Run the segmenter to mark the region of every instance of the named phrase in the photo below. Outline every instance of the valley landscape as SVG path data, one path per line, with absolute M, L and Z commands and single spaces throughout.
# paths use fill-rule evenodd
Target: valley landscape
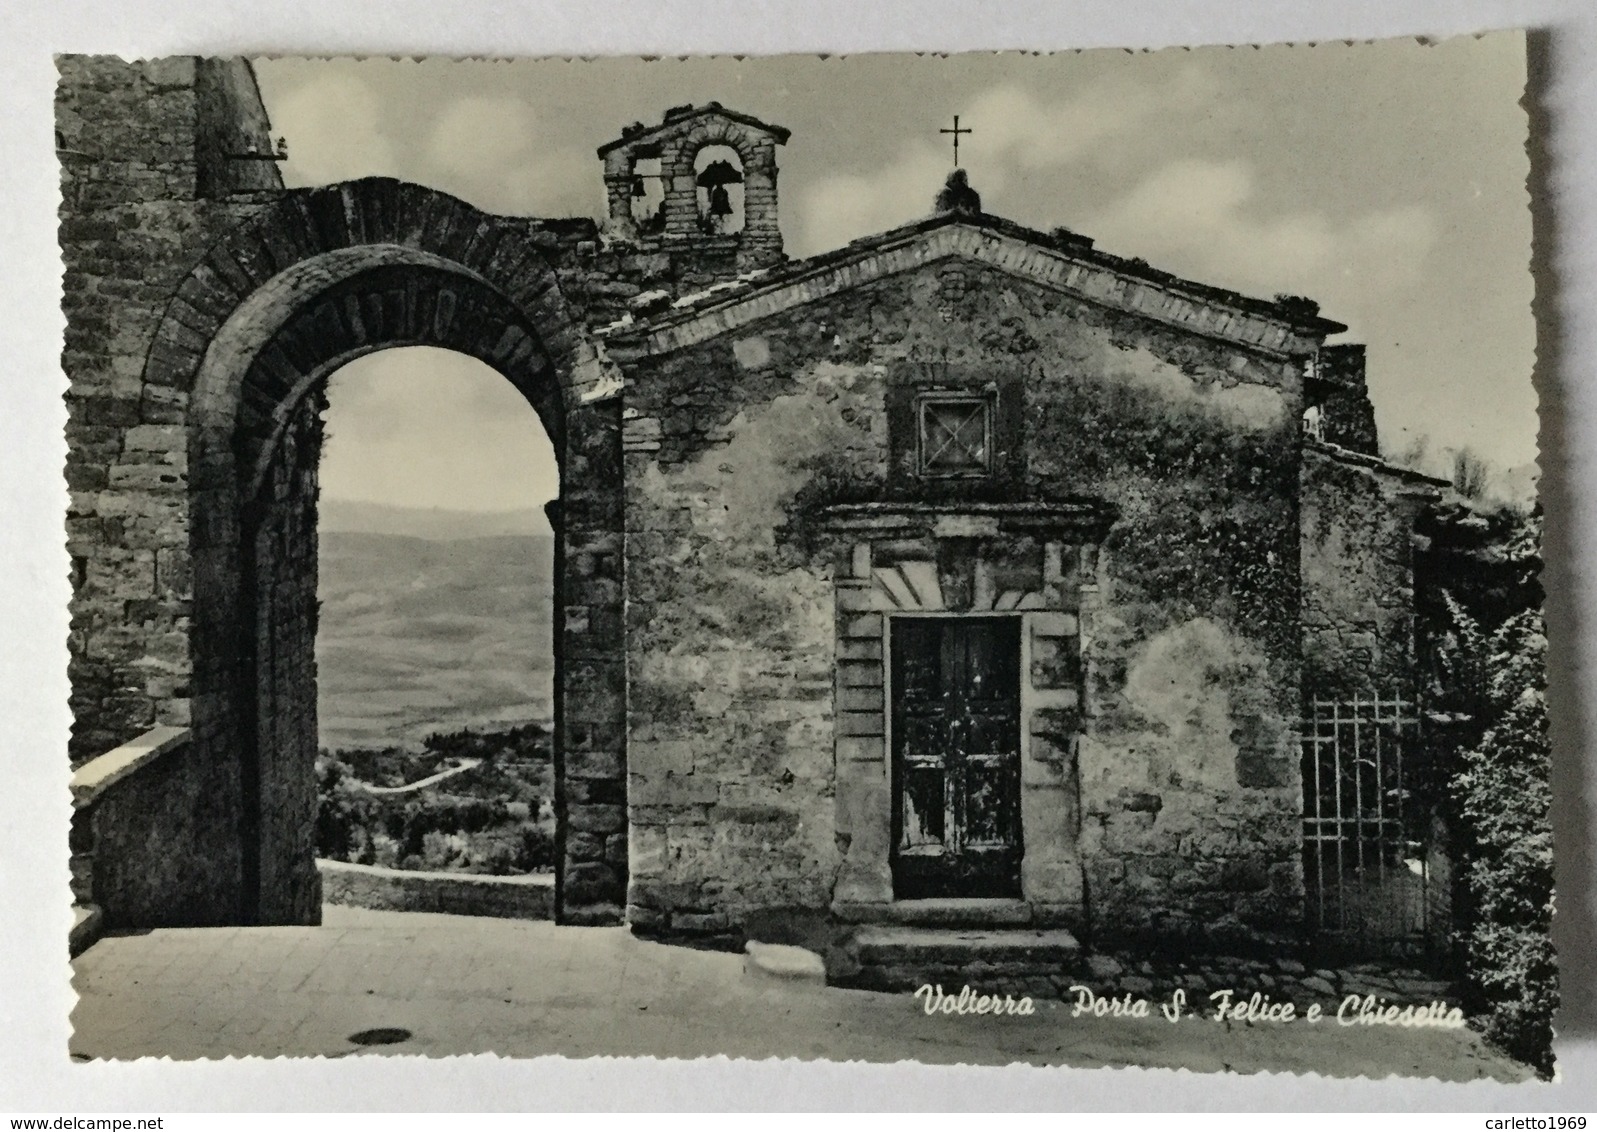
M 541 511 L 475 512 L 417 509 L 333 500 L 321 505 L 318 640 L 319 784 L 318 853 L 321 857 L 394 868 L 503 874 L 544 870 L 552 866 L 552 536 Z
M 317 651 L 321 746 L 330 749 L 403 747 L 417 750 L 427 735 L 467 728 L 487 732 L 552 718 L 552 535 L 540 511 L 460 512 L 325 501 L 321 510 L 319 599 L 321 604 Z

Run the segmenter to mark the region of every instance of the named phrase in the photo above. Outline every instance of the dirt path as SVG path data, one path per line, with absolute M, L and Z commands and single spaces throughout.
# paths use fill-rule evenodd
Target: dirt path
M 460 764 L 415 782 L 393 787 L 376 786 L 360 781 L 361 786 L 370 794 L 384 796 L 393 796 L 414 793 L 433 786 L 476 768 L 484 761 L 480 758 L 463 758 Z

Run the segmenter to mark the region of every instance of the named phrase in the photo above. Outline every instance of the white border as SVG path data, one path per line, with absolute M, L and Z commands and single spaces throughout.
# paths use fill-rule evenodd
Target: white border
M 1597 9 L 1587 0 L 1296 0 L 1087 0 L 1027 4 L 837 0 L 672 0 L 662 3 L 435 0 L 258 0 L 249 4 L 164 0 L 13 1 L 0 10 L 0 326 L 5 327 L 0 387 L 0 701 L 0 1112 L 662 1108 L 1405 1109 L 1567 1112 L 1597 1109 L 1597 977 L 1593 973 L 1592 821 L 1591 679 L 1577 664 L 1597 625 L 1591 581 L 1597 552 L 1597 145 Z M 459 1059 L 429 1062 L 375 1058 L 314 1062 L 70 1064 L 67 1059 L 67 826 L 65 646 L 68 563 L 63 544 L 63 461 L 56 167 L 51 149 L 55 51 L 154 56 L 179 53 L 549 54 L 1024 49 L 1360 38 L 1416 34 L 1438 37 L 1512 25 L 1550 29 L 1549 81 L 1539 94 L 1552 120 L 1546 181 L 1558 246 L 1538 254 L 1559 283 L 1541 292 L 1557 309 L 1562 390 L 1540 374 L 1549 511 L 1554 727 L 1562 763 L 1555 769 L 1561 918 L 1555 931 L 1565 975 L 1563 1029 L 1581 1032 L 1559 1042 L 1563 1084 L 1521 1088 L 1137 1070 L 992 1069 L 840 1064 Z

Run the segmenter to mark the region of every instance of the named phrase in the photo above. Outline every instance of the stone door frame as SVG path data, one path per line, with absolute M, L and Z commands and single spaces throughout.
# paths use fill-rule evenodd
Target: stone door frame
M 1065 503 L 930 505 L 863 504 L 834 506 L 823 518 L 839 542 L 835 587 L 835 664 L 834 713 L 837 830 L 846 849 L 833 896 L 833 913 L 846 920 L 892 919 L 895 899 L 890 864 L 893 796 L 891 786 L 890 621 L 895 615 L 988 616 L 1010 614 L 1021 619 L 1021 889 L 1033 921 L 1079 924 L 1084 912 L 1084 881 L 1077 843 L 1081 820 L 1076 755 L 1083 719 L 1092 709 L 1085 701 L 1093 611 L 1098 607 L 1099 545 L 1115 516 L 1112 507 L 1090 500 Z M 999 581 L 1014 580 L 1016 552 L 1033 562 L 1028 589 L 999 589 Z

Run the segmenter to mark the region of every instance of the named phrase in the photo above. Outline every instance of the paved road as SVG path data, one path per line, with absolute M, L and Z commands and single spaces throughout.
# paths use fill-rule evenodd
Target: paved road
M 557 927 L 548 923 L 372 911 L 329 906 L 321 928 L 247 928 L 164 930 L 102 940 L 75 960 L 74 1056 L 82 1058 L 273 1056 L 339 1056 L 372 1051 L 435 1055 L 491 1052 L 520 1058 L 548 1054 L 830 1058 L 937 1063 L 1185 1066 L 1194 1070 L 1284 1071 L 1519 1080 L 1529 1076 L 1519 1066 L 1489 1051 L 1470 1032 L 1264 1025 L 1071 1018 L 1068 1006 L 1040 1002 L 1033 1017 L 925 1015 L 913 997 L 810 986 L 774 987 L 743 975 L 741 956 L 646 943 L 620 928 Z M 352 1033 L 378 1027 L 406 1028 L 414 1035 L 402 1044 L 364 1048 L 348 1041 Z

